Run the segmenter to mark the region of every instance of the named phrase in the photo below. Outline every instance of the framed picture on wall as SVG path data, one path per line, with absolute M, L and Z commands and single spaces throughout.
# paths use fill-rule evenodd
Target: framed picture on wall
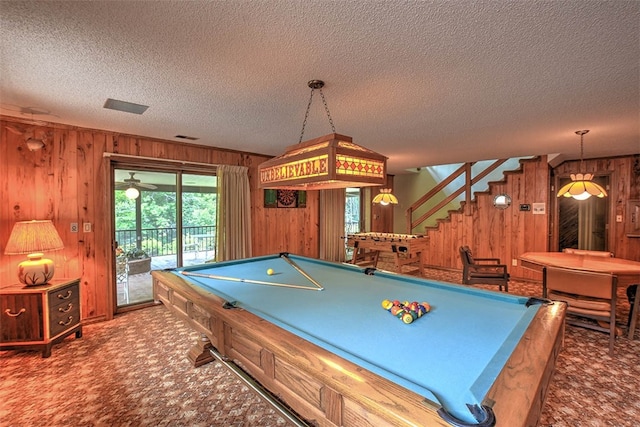
M 264 192 L 264 207 L 269 208 L 302 208 L 306 207 L 306 191 L 298 190 L 286 190 L 266 189 Z

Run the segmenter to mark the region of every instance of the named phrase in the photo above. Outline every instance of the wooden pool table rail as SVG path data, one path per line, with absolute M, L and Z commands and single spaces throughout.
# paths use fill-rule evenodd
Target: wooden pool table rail
M 205 335 L 209 341 L 197 343 L 190 352 L 196 355 L 207 352 L 207 346 L 212 345 L 225 357 L 235 361 L 251 376 L 297 412 L 304 419 L 321 427 L 351 426 L 364 427 L 425 425 L 434 426 L 449 426 L 437 413 L 438 406 L 430 403 L 421 396 L 387 380 L 258 317 L 241 309 L 225 309 L 221 298 L 190 284 L 183 278 L 169 272 L 152 270 L 154 297 L 179 317 L 188 322 L 193 329 Z M 497 426 L 528 426 L 536 424 L 562 341 L 564 320 L 564 304 L 541 307 L 532 324 L 487 395 L 498 420 Z

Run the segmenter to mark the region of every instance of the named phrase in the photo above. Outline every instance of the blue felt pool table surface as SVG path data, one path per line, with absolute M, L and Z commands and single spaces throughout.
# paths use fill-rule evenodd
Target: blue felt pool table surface
M 466 404 L 480 404 L 539 308 L 539 305 L 526 306 L 528 298 L 395 274 L 376 270 L 373 275 L 364 274 L 362 267 L 288 255 L 289 259 L 325 288 L 321 291 L 281 256 L 275 255 L 226 262 L 186 267 L 175 272 L 194 284 L 268 321 L 437 403 L 459 419 L 474 422 Z M 380 305 L 385 298 L 390 300 L 428 302 L 432 308 L 429 313 L 407 325 Z M 185 275 L 181 272 L 273 282 L 276 286 Z M 278 286 L 278 284 L 293 284 L 309 287 L 302 289 Z M 267 269 L 274 269 L 274 274 L 268 276 Z

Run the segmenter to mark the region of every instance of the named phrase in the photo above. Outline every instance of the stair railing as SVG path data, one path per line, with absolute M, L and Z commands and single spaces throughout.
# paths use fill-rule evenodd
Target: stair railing
M 476 162 L 468 162 L 462 165 L 447 177 L 412 204 L 406 211 L 407 233 L 411 234 L 412 230 L 429 219 L 441 209 L 454 200 L 464 192 L 465 194 L 465 200 L 464 211 L 466 215 L 471 215 L 470 203 L 472 199 L 472 186 L 506 162 L 509 159 L 498 159 L 491 164 L 486 168 L 473 177 L 471 168 Z M 465 185 L 456 189 L 444 199 L 418 218 L 414 220 L 413 215 L 420 207 L 427 203 L 436 196 L 448 185 L 463 174 L 465 175 Z

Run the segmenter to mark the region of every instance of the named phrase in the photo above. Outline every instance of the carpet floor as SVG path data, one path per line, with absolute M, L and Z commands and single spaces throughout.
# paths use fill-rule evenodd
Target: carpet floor
M 183 321 L 177 319 L 161 305 L 120 314 L 111 322 L 85 325 L 82 339 L 70 337 L 54 346 L 51 357 L 43 359 L 38 351 L 0 351 L 0 427 L 49 426 L 222 426 L 238 427 L 251 426 L 290 426 L 287 422 L 217 361 L 195 369 L 186 358 L 186 353 L 198 337 Z M 564 347 L 557 362 L 556 371 L 550 386 L 539 426 L 549 427 L 611 426 L 620 427 L 640 425 L 640 333 L 636 332 L 636 340 L 630 341 L 625 334 L 617 338 L 614 356 L 608 355 L 608 335 L 567 325 Z M 510 281 L 510 294 L 540 296 L 540 285 L 524 282 Z M 459 274 L 428 269 L 427 277 L 459 283 Z M 618 312 L 625 326 L 629 308 L 622 290 Z

